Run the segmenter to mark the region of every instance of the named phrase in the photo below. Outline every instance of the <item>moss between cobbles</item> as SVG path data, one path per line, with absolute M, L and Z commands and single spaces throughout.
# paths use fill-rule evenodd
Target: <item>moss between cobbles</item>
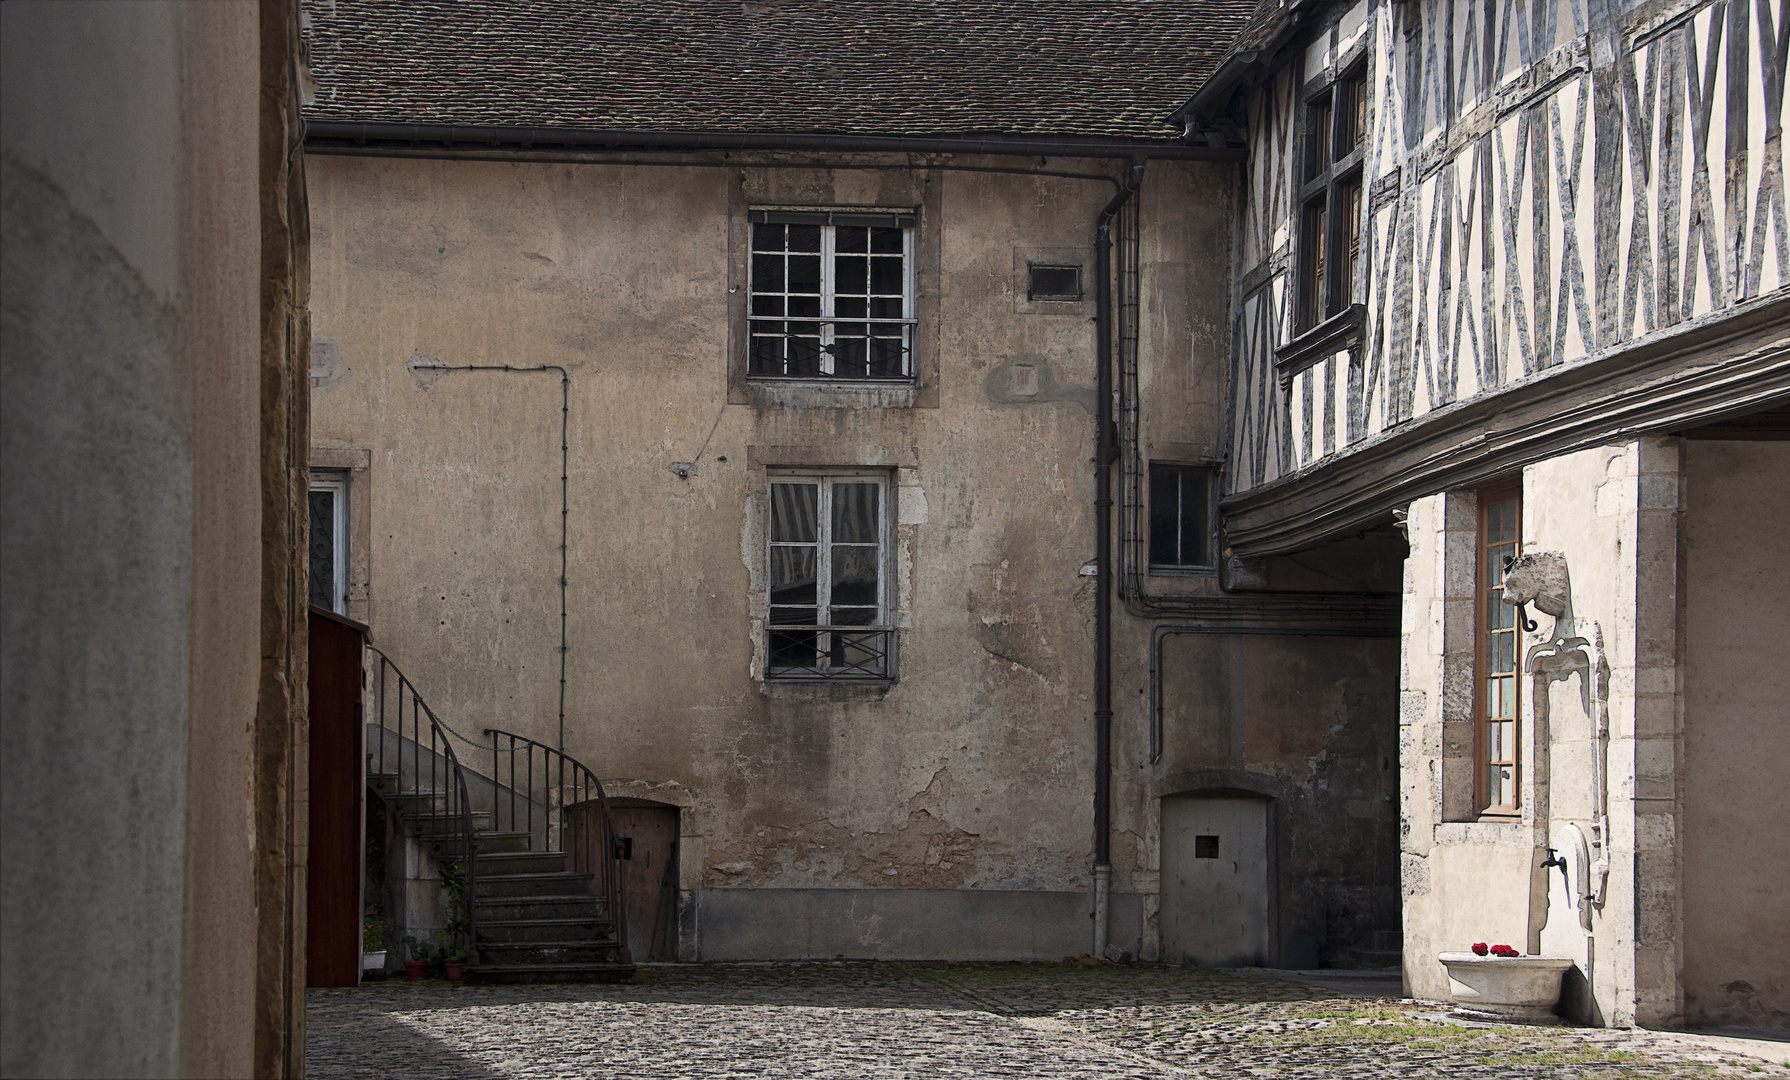
M 905 974 L 957 990 L 997 1010 L 1015 1015 L 1050 1015 L 1089 1036 L 1112 1046 L 1216 1077 L 1248 1077 L 1267 1073 L 1290 1077 L 1399 1076 L 1584 1077 L 1590 1080 L 1623 1080 L 1630 1077 L 1711 1077 L 1722 1073 L 1763 1071 L 1758 1065 L 1691 1060 L 1665 1046 L 1656 1054 L 1585 1044 L 1589 1031 L 1509 1025 L 1456 1027 L 1418 1018 L 1417 1013 L 1434 1011 L 1435 1005 L 1380 999 L 1338 999 L 1323 988 L 1190 965 L 970 964 L 898 964 Z

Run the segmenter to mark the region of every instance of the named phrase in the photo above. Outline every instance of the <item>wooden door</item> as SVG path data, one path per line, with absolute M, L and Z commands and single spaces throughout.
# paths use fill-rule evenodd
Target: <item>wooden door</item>
M 364 766 L 361 709 L 362 655 L 365 627 L 313 605 L 309 617 L 309 854 L 306 886 L 307 986 L 355 986 L 359 981 L 361 962 L 362 855 Z
M 675 959 L 677 937 L 676 918 L 679 809 L 660 805 L 611 805 L 619 834 L 631 838 L 631 857 L 621 862 L 629 944 L 634 961 L 669 961 Z
M 1268 800 L 1262 798 L 1182 796 L 1162 800 L 1161 845 L 1161 907 L 1162 959 L 1171 962 L 1196 962 L 1211 966 L 1267 965 L 1270 961 L 1269 934 Z

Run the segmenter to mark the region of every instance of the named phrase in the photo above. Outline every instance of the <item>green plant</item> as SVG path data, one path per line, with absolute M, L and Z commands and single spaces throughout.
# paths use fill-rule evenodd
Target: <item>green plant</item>
M 385 950 L 385 938 L 386 926 L 384 920 L 378 916 L 367 916 L 363 923 L 363 950 L 367 952 L 379 952 Z
M 460 950 L 461 955 L 465 953 L 467 933 L 469 925 L 466 870 L 459 862 L 449 862 L 442 865 L 441 875 L 448 898 L 449 915 L 447 925 L 444 932 L 448 943 Z
M 449 949 L 439 941 L 440 934 L 432 934 L 426 939 L 420 940 L 413 936 L 406 936 L 402 942 L 410 959 L 423 961 L 425 973 L 432 977 L 445 977 L 445 964 L 449 959 Z

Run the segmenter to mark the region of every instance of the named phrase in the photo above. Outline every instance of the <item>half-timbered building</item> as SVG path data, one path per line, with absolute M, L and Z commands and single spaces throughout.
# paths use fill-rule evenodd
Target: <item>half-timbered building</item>
M 1237 573 L 1391 524 L 1406 533 L 1399 713 L 1404 964 L 1409 992 L 1441 998 L 1451 985 L 1436 955 L 1486 941 L 1569 957 L 1567 1011 L 1591 1022 L 1783 1025 L 1790 1010 L 1790 943 L 1785 902 L 1790 860 L 1774 792 L 1790 754 L 1783 701 L 1790 688 L 1790 484 L 1790 234 L 1784 198 L 1782 119 L 1790 8 L 1761 0 L 1366 0 L 1351 2 L 1260 6 L 1217 71 L 1176 115 L 1192 142 L 1247 145 L 1235 236 L 1227 466 L 1221 510 L 1226 563 Z

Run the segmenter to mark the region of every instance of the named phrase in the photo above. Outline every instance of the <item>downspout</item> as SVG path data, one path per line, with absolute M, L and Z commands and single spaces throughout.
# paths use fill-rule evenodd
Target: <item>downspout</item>
M 1095 694 L 1095 726 L 1096 730 L 1094 898 L 1092 956 L 1103 957 L 1108 943 L 1111 870 L 1111 596 L 1112 516 L 1111 467 L 1117 456 L 1113 415 L 1111 324 L 1111 222 L 1140 187 L 1145 165 L 1140 161 L 1132 166 L 1127 183 L 1102 210 L 1096 224 L 1096 458 L 1095 523 L 1096 531 Z

